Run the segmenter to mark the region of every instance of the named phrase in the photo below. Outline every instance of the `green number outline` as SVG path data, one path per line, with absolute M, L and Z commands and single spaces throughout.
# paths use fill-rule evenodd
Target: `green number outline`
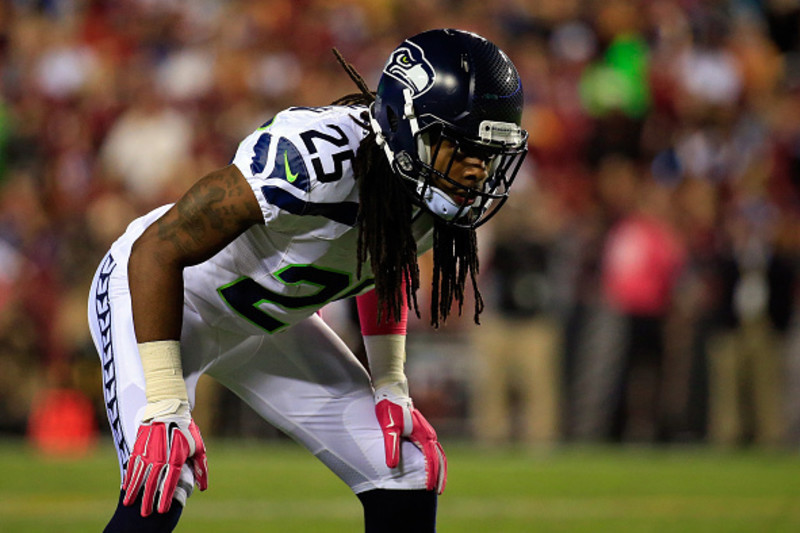
M 359 293 L 375 281 L 371 279 L 366 279 L 354 285 L 352 283 L 353 273 L 334 269 L 319 267 L 312 264 L 290 264 L 275 272 L 274 276 L 284 284 L 298 286 L 302 284 L 315 286 L 319 288 L 317 292 L 302 296 L 287 296 L 276 293 L 260 284 L 248 276 L 242 276 L 231 282 L 217 288 L 217 292 L 225 304 L 237 315 L 270 334 L 276 333 L 286 328 L 288 324 L 274 317 L 259 307 L 263 304 L 272 303 L 286 309 L 303 309 L 311 307 L 320 307 L 332 301 L 349 297 Z M 242 283 L 254 284 L 260 293 L 277 296 L 277 298 L 262 297 L 255 301 L 247 301 L 245 305 L 232 302 L 226 294 L 232 288 Z M 285 278 L 286 273 L 292 269 L 303 269 L 310 268 L 314 272 L 335 274 L 332 282 L 327 284 L 315 282 L 301 277 L 295 281 L 290 281 Z M 263 317 L 262 324 L 245 314 L 252 309 L 259 311 Z M 327 289 L 335 291 L 321 299 L 315 299 Z M 309 303 L 293 305 L 291 300 L 301 300 Z M 246 311 L 242 309 L 241 305 L 246 306 Z

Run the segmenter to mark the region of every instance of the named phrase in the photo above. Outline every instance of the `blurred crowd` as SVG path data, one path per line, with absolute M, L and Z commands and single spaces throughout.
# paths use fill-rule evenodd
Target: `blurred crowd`
M 440 364 L 455 379 L 418 384 L 418 399 L 447 432 L 449 419 L 471 421 L 470 434 L 491 442 L 517 439 L 536 444 L 575 440 L 781 445 L 800 441 L 800 324 L 795 295 L 800 221 L 800 0 L 271 0 L 10 0 L 0 3 L 0 433 L 23 433 L 32 407 L 43 390 L 62 386 L 85 391 L 102 411 L 99 367 L 85 322 L 88 284 L 103 252 L 133 218 L 155 206 L 175 200 L 195 179 L 228 162 L 241 138 L 289 105 L 323 105 L 356 89 L 330 52 L 335 46 L 374 88 L 387 55 L 404 37 L 437 26 L 472 30 L 495 41 L 515 61 L 524 83 L 530 155 L 506 208 L 481 231 L 483 293 L 488 305 L 480 328 L 470 327 L 471 312 L 431 334 L 424 318 L 411 326 L 418 338 L 408 364 L 412 373 L 426 368 L 425 355 L 449 348 L 457 355 Z

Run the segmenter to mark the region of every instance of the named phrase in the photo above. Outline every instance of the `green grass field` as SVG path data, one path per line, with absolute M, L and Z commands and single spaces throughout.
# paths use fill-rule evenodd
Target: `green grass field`
M 602 448 L 565 448 L 545 453 L 516 449 L 491 450 L 445 442 L 450 466 L 448 489 L 440 500 L 439 533 L 596 532 L 800 532 L 800 454 L 754 451 L 721 453 L 703 449 Z M 210 442 L 210 491 L 194 495 L 177 531 L 192 532 L 360 532 L 360 505 L 343 484 L 303 450 L 291 442 L 267 443 Z M 100 532 L 112 510 L 118 482 L 116 460 L 109 442 L 81 460 L 57 460 L 40 457 L 16 441 L 0 441 L 0 532 Z

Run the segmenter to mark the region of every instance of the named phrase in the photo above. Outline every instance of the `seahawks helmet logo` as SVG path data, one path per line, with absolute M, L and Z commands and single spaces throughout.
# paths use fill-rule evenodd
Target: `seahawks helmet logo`
M 384 73 L 394 78 L 410 88 L 414 97 L 424 94 L 434 84 L 435 73 L 431 65 L 427 60 L 422 49 L 412 42 L 406 40 L 406 45 L 400 46 L 392 53 L 384 69 Z

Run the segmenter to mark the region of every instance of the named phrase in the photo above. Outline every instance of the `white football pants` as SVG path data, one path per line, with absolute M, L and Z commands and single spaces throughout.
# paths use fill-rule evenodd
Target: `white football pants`
M 185 305 L 181 342 L 184 377 L 188 391 L 190 403 L 194 404 L 196 383 L 201 374 L 207 373 L 240 397 L 263 418 L 289 435 L 322 461 L 357 493 L 373 489 L 425 489 L 426 481 L 424 457 L 410 441 L 403 442 L 401 465 L 391 470 L 385 464 L 383 437 L 374 412 L 374 403 L 370 379 L 365 369 L 334 331 L 316 314 L 274 335 L 249 336 L 208 327 L 193 308 Z M 92 283 L 88 312 L 91 333 L 102 362 L 105 403 L 122 475 L 135 440 L 137 428 L 146 402 L 143 373 L 135 338 L 127 276 L 127 260 L 133 238 L 122 237 L 102 261 Z M 213 448 L 208 456 L 213 467 Z

